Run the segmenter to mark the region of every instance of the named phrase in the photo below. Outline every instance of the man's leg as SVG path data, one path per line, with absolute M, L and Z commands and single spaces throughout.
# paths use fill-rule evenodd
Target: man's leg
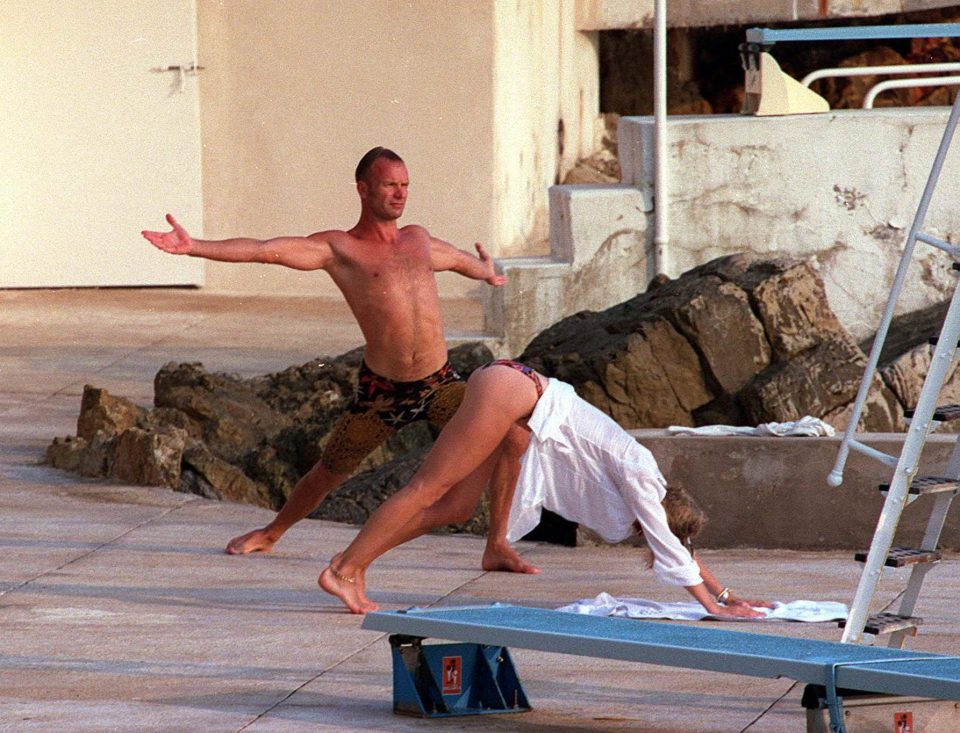
M 529 432 L 523 428 L 514 425 L 504 440 L 497 462 L 492 471 L 489 486 L 489 521 L 487 541 L 482 559 L 482 569 L 489 571 L 502 571 L 532 574 L 540 573 L 539 567 L 525 561 L 508 542 L 506 537 L 510 512 L 520 470 L 521 459 L 529 443 Z
M 384 424 L 374 412 L 356 412 L 346 411 L 339 419 L 326 443 L 322 458 L 298 482 L 275 518 L 265 527 L 254 530 L 231 540 L 226 547 L 227 554 L 241 554 L 270 551 L 274 545 L 291 526 L 303 519 L 319 506 L 327 495 L 351 475 L 362 460 L 393 433 L 394 429 Z
M 230 540 L 226 548 L 226 553 L 236 555 L 257 552 L 268 552 L 290 527 L 306 517 L 320 505 L 327 495 L 349 477 L 350 473 L 334 473 L 318 462 L 298 482 L 277 515 L 267 526 L 254 530 Z

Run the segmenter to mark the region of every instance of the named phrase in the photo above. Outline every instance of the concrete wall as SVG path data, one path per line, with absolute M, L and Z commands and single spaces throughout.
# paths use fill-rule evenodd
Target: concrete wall
M 698 543 L 705 547 L 763 547 L 793 549 L 868 549 L 884 502 L 878 486 L 891 480 L 892 470 L 853 452 L 848 460 L 842 485 L 834 489 L 825 483 L 836 457 L 841 437 L 821 438 L 711 437 L 671 434 L 664 430 L 639 430 L 630 432 L 653 453 L 666 478 L 687 488 L 708 515 L 708 523 Z M 929 496 L 920 498 L 904 510 L 895 544 L 917 547 L 934 498 Z M 956 442 L 956 435 L 934 435 L 927 441 L 920 463 L 921 475 L 940 475 Z M 862 434 L 857 439 L 890 455 L 899 455 L 903 434 Z M 946 549 L 960 549 L 960 517 L 952 511 L 942 535 L 941 546 Z
M 870 335 L 875 329 L 948 116 L 947 108 L 907 109 L 890 108 L 881 110 L 843 110 L 825 114 L 778 117 L 723 116 L 671 118 L 669 125 L 669 174 L 670 240 L 658 269 L 672 277 L 718 256 L 742 251 L 812 257 L 823 276 L 832 309 L 857 339 Z M 943 299 L 956 285 L 949 257 L 922 243 L 918 248 L 898 312 L 912 311 Z M 620 155 L 626 181 L 652 193 L 650 154 L 654 126 L 651 118 L 628 118 L 621 121 Z M 947 241 L 960 232 L 960 212 L 954 204 L 960 194 L 960 153 L 953 149 L 948 156 L 923 229 Z
M 436 235 L 470 250 L 475 241 L 485 242 L 494 255 L 522 253 L 528 240 L 536 245 L 547 238 L 548 187 L 596 142 L 599 85 L 595 38 L 574 30 L 575 0 L 523 2 L 422 0 L 414 4 L 374 0 L 362 3 L 304 0 L 277 3 L 198 1 L 198 41 L 201 63 L 201 112 L 206 236 L 304 234 L 327 228 L 348 228 L 356 222 L 358 201 L 353 183 L 353 166 L 366 149 L 383 143 L 404 156 L 411 173 L 411 197 L 403 223 L 422 223 Z M 256 265 L 208 264 L 207 285 L 217 291 L 337 295 L 327 277 Z M 479 292 L 480 286 L 451 274 L 439 278 L 445 296 Z M 557 130 L 562 117 L 565 143 L 561 154 Z
M 648 231 L 652 206 L 648 191 L 629 185 L 575 185 L 551 187 L 550 192 L 550 255 L 506 260 L 500 263 L 508 281 L 503 287 L 485 293 L 484 311 L 486 332 L 492 335 L 489 347 L 501 357 L 516 357 L 540 331 L 564 317 L 583 310 L 600 310 L 628 299 L 644 289 L 655 272 L 651 267 L 650 253 L 652 238 Z

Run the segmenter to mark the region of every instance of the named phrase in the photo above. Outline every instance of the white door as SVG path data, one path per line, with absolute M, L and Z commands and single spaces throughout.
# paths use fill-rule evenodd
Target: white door
M 201 232 L 200 144 L 197 77 L 188 75 L 181 80 L 177 72 L 152 71 L 153 67 L 190 66 L 196 58 L 196 8 L 192 0 L 2 0 L 0 7 L 0 199 L 0 287 L 120 286 L 202 284 L 203 270 L 199 260 L 161 254 L 140 237 L 140 230 L 164 228 L 163 214 L 170 210 L 190 231 Z

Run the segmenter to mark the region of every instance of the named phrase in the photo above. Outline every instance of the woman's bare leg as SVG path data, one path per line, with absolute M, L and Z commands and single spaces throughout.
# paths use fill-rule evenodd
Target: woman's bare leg
M 361 572 L 375 559 L 385 552 L 434 526 L 445 510 L 440 500 L 456 486 L 460 485 L 448 502 L 447 509 L 478 498 L 499 456 L 498 448 L 514 422 L 528 416 L 537 402 L 536 390 L 529 378 L 509 367 L 491 367 L 476 372 L 472 375 L 461 407 L 443 430 L 421 467 L 408 484 L 385 502 L 373 513 L 352 543 L 339 557 L 336 567 L 330 566 L 320 576 L 319 583 L 323 589 L 339 597 L 353 613 L 363 613 L 365 604 L 358 595 L 355 575 Z
M 482 569 L 489 571 L 502 571 L 532 574 L 541 572 L 538 567 L 524 560 L 509 543 L 506 538 L 510 510 L 521 468 L 521 460 L 529 442 L 529 430 L 514 424 L 502 443 L 501 456 L 492 473 L 489 484 L 490 511 L 487 539 L 482 559 Z

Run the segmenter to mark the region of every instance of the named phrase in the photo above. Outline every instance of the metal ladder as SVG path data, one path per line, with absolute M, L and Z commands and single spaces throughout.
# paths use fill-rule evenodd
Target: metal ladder
M 960 486 L 960 436 L 956 443 L 943 476 L 917 476 L 917 470 L 922 450 L 929 434 L 942 421 L 960 418 L 960 405 L 937 407 L 939 395 L 949 375 L 960 344 L 960 288 L 955 289 L 915 408 L 905 413 L 910 422 L 899 457 L 885 454 L 855 439 L 856 429 L 876 372 L 882 348 L 918 241 L 942 250 L 960 262 L 960 248 L 920 231 L 960 116 L 960 99 L 959 95 L 953 106 L 912 224 L 850 418 L 838 452 L 837 460 L 826 481 L 833 486 L 841 485 L 844 466 L 851 449 L 892 467 L 893 475 L 889 483 L 880 487 L 886 496 L 869 551 L 856 557 L 865 564 L 841 639 L 845 643 L 864 643 L 863 634 L 889 634 L 888 647 L 902 647 L 906 636 L 915 633 L 922 620 L 912 615 L 926 575 L 941 559 L 937 547 L 949 507 Z M 907 505 L 928 493 L 935 496 L 920 548 L 914 549 L 893 547 L 894 536 L 902 513 Z M 897 611 L 870 617 L 869 608 L 885 567 L 913 566 Z M 960 264 L 954 262 L 953 268 L 960 271 Z

